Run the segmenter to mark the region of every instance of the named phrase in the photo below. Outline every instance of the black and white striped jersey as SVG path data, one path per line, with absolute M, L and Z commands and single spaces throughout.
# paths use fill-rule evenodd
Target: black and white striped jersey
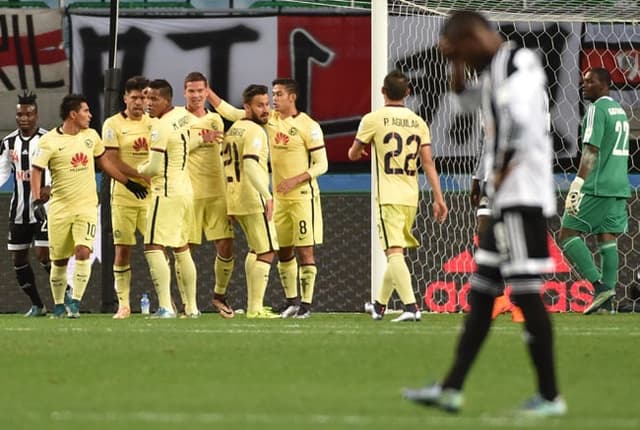
M 36 154 L 40 137 L 48 131 L 39 127 L 31 137 L 23 137 L 19 130 L 14 131 L 2 139 L 0 147 L 0 186 L 5 184 L 13 172 L 14 178 L 14 188 L 11 201 L 9 215 L 9 221 L 18 224 L 36 223 L 32 208 L 32 201 L 30 185 L 30 176 L 32 159 Z M 43 177 L 43 186 L 50 183 L 50 175 L 48 169 Z
M 549 129 L 548 97 L 546 91 L 546 75 L 537 54 L 531 50 L 519 47 L 511 42 L 505 42 L 479 77 L 479 88 L 472 88 L 455 97 L 459 110 L 469 111 L 480 107 L 484 126 L 484 173 L 481 168 L 476 174 L 487 179 L 487 192 L 497 215 L 504 208 L 522 206 L 541 207 L 546 217 L 555 214 L 556 205 L 552 169 L 553 150 Z

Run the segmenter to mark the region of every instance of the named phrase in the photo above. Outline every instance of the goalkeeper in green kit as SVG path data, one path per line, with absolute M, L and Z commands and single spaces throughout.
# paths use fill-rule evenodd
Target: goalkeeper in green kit
M 560 233 L 560 241 L 563 252 L 578 272 L 594 286 L 593 302 L 583 311 L 586 316 L 599 310 L 613 311 L 619 259 L 616 236 L 626 231 L 628 222 L 627 199 L 631 196 L 628 174 L 629 136 L 629 124 L 626 113 L 619 103 L 609 96 L 610 74 L 606 69 L 595 68 L 586 72 L 583 78 L 583 97 L 592 102 L 582 121 L 582 154 L 577 175 L 571 184 L 566 198 Z M 601 267 L 596 266 L 591 252 L 580 235 L 586 233 L 596 234 L 599 248 Z

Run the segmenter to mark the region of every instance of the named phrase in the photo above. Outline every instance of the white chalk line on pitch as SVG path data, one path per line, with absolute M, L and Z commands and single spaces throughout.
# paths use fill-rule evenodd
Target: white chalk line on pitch
M 464 426 L 495 428 L 506 428 L 539 426 L 546 428 L 563 428 L 568 424 L 582 428 L 599 428 L 616 429 L 639 428 L 640 419 L 631 418 L 582 416 L 576 417 L 545 419 L 546 420 L 521 418 L 510 416 L 494 416 L 486 414 L 478 417 L 454 416 L 446 416 L 435 410 L 434 415 L 422 414 L 411 416 L 378 416 L 311 414 L 306 415 L 288 414 L 252 414 L 204 413 L 157 412 L 118 412 L 114 411 L 96 412 L 81 412 L 66 410 L 52 411 L 48 417 L 51 421 L 66 422 L 121 422 L 199 424 L 231 423 L 240 424 L 291 424 L 329 426 L 341 424 L 352 426 L 369 427 L 383 423 L 387 425 L 434 425 L 453 428 Z M 42 419 L 39 414 L 28 413 L 32 419 Z
M 48 331 L 68 333 L 138 333 L 142 334 L 153 333 L 208 334 L 258 334 L 306 335 L 313 334 L 340 335 L 397 335 L 402 332 L 402 327 L 412 323 L 393 324 L 394 329 L 352 329 L 346 328 L 342 325 L 330 324 L 310 327 L 303 324 L 290 324 L 280 327 L 273 325 L 268 326 L 255 323 L 232 327 L 212 327 L 208 328 L 194 327 L 187 322 L 184 328 L 174 326 L 168 327 L 163 325 L 166 321 L 145 322 L 143 327 L 134 327 L 123 325 L 117 322 L 108 327 L 71 326 L 71 324 L 81 324 L 75 320 L 51 322 L 55 324 L 69 324 L 65 326 L 47 326 Z M 591 327 L 587 329 L 555 325 L 554 330 L 558 335 L 585 336 L 610 336 L 633 337 L 640 336 L 640 330 L 628 330 L 628 327 Z M 431 327 L 428 322 L 417 323 L 426 330 L 412 333 L 422 336 L 454 335 L 460 333 L 460 327 Z M 491 331 L 506 335 L 521 335 L 523 328 L 522 324 L 515 324 L 511 326 L 493 326 Z M 0 327 L 0 332 L 23 332 L 42 331 L 42 326 L 36 327 Z M 377 321 L 372 324 L 381 324 Z M 412 328 L 417 327 L 413 323 Z

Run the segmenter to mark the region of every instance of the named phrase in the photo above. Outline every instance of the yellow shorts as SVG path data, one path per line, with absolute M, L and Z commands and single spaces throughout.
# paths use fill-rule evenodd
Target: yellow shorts
M 95 208 L 92 214 L 88 212 L 65 217 L 55 216 L 50 216 L 48 221 L 49 251 L 51 260 L 62 260 L 71 257 L 74 253 L 74 248 L 80 245 L 85 246 L 93 251 L 94 240 L 96 236 L 97 210 Z
M 413 248 L 419 246 L 418 240 L 413 236 L 412 231 L 417 211 L 417 207 L 402 205 L 378 205 L 378 209 L 376 212 L 376 216 L 378 232 L 381 243 L 384 250 L 394 247 L 409 248 Z
M 314 198 L 305 200 L 291 200 L 279 199 L 275 201 L 274 218 L 278 240 L 281 246 L 294 246 L 298 247 L 307 246 L 311 246 L 321 244 L 323 240 L 323 224 L 320 199 L 318 195 Z
M 143 234 L 145 234 L 147 218 L 148 206 L 134 206 L 112 205 L 111 210 L 113 238 L 115 245 L 136 245 L 136 238 L 135 236 L 136 230 Z
M 154 196 L 148 209 L 146 229 L 144 239 L 144 244 L 154 244 L 174 248 L 182 247 L 188 243 L 190 229 L 193 222 L 193 200 L 191 196 L 185 195 L 168 197 L 158 196 Z
M 234 237 L 233 227 L 230 219 L 227 215 L 227 208 L 225 195 L 220 197 L 195 199 L 193 203 L 194 213 L 194 221 L 190 228 L 190 234 L 189 243 L 198 244 L 202 243 L 202 233 L 204 233 L 206 240 L 211 241 L 230 238 Z
M 245 234 L 249 249 L 253 251 L 258 255 L 273 251 L 277 251 L 279 248 L 278 241 L 273 220 L 268 223 L 263 213 L 256 213 L 258 214 L 236 215 L 234 217 Z

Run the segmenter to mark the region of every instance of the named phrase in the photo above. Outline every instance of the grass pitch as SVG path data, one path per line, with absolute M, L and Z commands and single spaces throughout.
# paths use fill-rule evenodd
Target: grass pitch
M 522 327 L 500 316 L 466 384 L 464 411 L 456 416 L 410 404 L 401 398 L 401 388 L 440 378 L 449 365 L 462 316 L 425 314 L 421 323 L 392 324 L 388 320 L 377 322 L 362 314 L 315 314 L 310 320 L 247 320 L 241 314 L 232 320 L 223 320 L 217 315 L 205 315 L 197 320 L 147 320 L 136 314 L 129 320 L 115 321 L 108 315 L 84 315 L 78 320 L 27 319 L 20 316 L 0 316 L 0 428 L 5 429 L 284 429 L 481 429 L 485 428 L 620 429 L 640 428 L 637 407 L 637 392 L 640 381 L 640 317 L 633 315 L 554 315 L 560 388 L 569 405 L 569 414 L 562 418 L 541 421 L 517 420 L 511 411 L 532 394 L 534 379 L 521 335 Z

